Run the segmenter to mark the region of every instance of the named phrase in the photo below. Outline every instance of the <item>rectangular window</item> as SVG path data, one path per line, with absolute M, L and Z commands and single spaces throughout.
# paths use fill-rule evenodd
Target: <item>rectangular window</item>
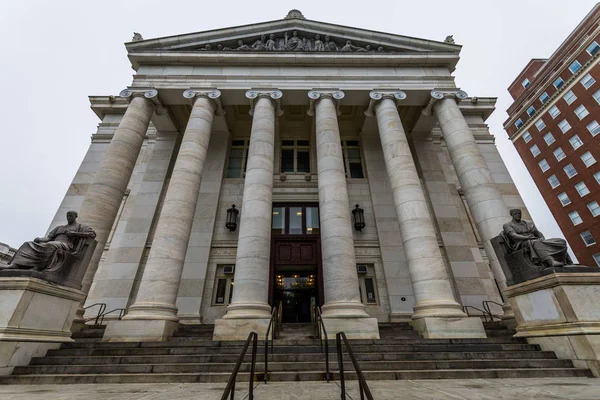
M 319 218 L 318 207 L 305 207 L 305 211 L 306 217 L 305 216 L 306 230 L 306 234 L 320 234 L 320 223 Z
M 559 77 L 554 81 L 553 85 L 556 89 L 560 89 L 564 84 L 564 80 L 563 79 Z
M 592 56 L 596 54 L 600 49 L 600 45 L 598 45 L 598 43 L 594 41 L 594 42 L 587 47 L 586 51 Z
M 577 98 L 575 94 L 574 94 L 572 90 L 569 90 L 563 97 L 563 98 L 568 105 L 571 105 Z
M 574 74 L 581 69 L 581 64 L 576 60 L 569 66 L 569 70 Z
M 580 235 L 586 246 L 590 246 L 595 244 L 596 243 L 593 237 L 589 231 L 586 231 L 580 234 Z
M 216 288 L 215 303 L 216 305 L 220 305 L 225 304 L 225 295 L 227 287 L 227 280 L 225 279 L 218 279 Z
M 600 123 L 599 125 L 597 121 L 592 121 L 591 123 L 587 125 L 587 129 L 590 133 L 593 136 L 599 135 L 597 134 L 600 133 Z
M 518 119 L 515 123 L 515 127 L 518 129 L 519 128 L 523 125 L 523 121 L 520 119 Z
M 227 305 L 231 303 L 232 296 L 233 290 L 233 277 L 234 265 L 217 265 L 215 285 L 214 288 L 214 292 L 213 305 Z
M 577 173 L 576 169 L 574 168 L 572 164 L 567 164 L 563 169 L 569 179 L 575 176 Z
M 553 153 L 558 161 L 560 161 L 566 157 L 566 156 L 564 152 L 561 147 L 559 147 L 553 151 Z
M 581 155 L 582 162 L 583 161 L 586 166 L 586 167 L 590 167 L 592 165 L 596 163 L 596 161 L 592 154 L 589 151 Z
M 561 185 L 556 175 L 553 175 L 549 177 L 548 180 L 549 183 L 552 188 L 553 189 Z
M 543 136 L 544 140 L 548 146 L 555 142 L 555 139 L 551 133 L 550 132 L 546 134 L 545 133 L 544 138 Z
M 359 144 L 358 140 L 342 140 L 342 147 L 345 170 L 347 178 L 364 178 Z
M 600 90 L 597 90 L 593 95 L 593 96 L 596 101 L 596 102 L 600 104 Z
M 574 185 L 574 186 L 578 193 L 579 193 L 580 197 L 583 197 L 591 192 L 589 190 L 587 187 L 584 182 L 580 182 Z
M 574 150 L 582 146 L 583 144 L 582 140 L 580 139 L 578 135 L 573 135 L 569 140 L 569 142 L 573 148 Z
M 598 267 L 600 267 L 600 253 L 596 254 L 594 254 L 593 257 Z
M 595 79 L 588 73 L 582 78 L 580 82 L 584 87 L 585 89 L 589 89 L 595 83 Z
M 532 116 L 536 111 L 534 107 L 532 106 L 530 106 L 527 110 L 527 114 L 530 116 Z
M 587 206 L 589 210 L 593 217 L 599 216 L 600 214 L 600 206 L 598 202 L 596 201 L 595 201 L 588 203 Z
M 600 171 L 597 172 L 593 174 L 595 175 L 593 175 L 598 184 L 600 184 Z
M 559 114 L 560 116 L 560 111 L 556 105 L 554 105 L 549 109 L 549 113 L 552 118 L 553 119 L 555 119 Z
M 246 164 L 247 166 L 248 150 L 249 140 L 232 140 L 232 143 L 230 151 L 226 178 L 243 178 L 245 174 Z
M 538 146 L 536 145 L 532 145 L 534 146 L 530 147 L 530 150 L 533 156 L 536 157 L 541 153 Z
M 524 132 L 522 136 L 523 136 L 523 141 L 524 139 L 525 143 L 528 143 L 532 138 L 531 134 L 527 131 L 525 132 Z
M 581 120 L 586 117 L 589 113 L 587 109 L 586 109 L 584 105 L 579 105 L 574 111 L 578 118 Z
M 303 216 L 302 207 L 289 207 L 289 234 L 294 235 L 303 234 L 303 229 L 302 227 L 303 223 Z
M 281 167 L 280 171 L 283 173 L 310 173 L 310 145 L 308 140 L 281 140 Z
M 571 202 L 568 196 L 565 192 L 563 192 L 557 196 L 562 205 L 565 206 L 571 203 Z
M 548 163 L 545 159 L 542 159 L 538 164 L 543 172 L 544 172 L 551 168 L 550 167 Z
M 542 119 L 538 119 L 535 123 L 535 125 L 538 130 L 538 131 L 542 131 L 546 126 Z
M 315 235 L 320 233 L 319 216 L 319 211 L 317 206 L 301 206 L 277 205 L 272 208 L 272 236 L 287 235 Z
M 577 211 L 572 211 L 574 212 L 570 212 L 568 215 L 571 220 L 574 226 L 582 223 L 583 222 L 581 217 L 580 216 Z
M 539 98 L 539 99 L 541 102 L 543 104 L 547 102 L 549 98 L 549 96 L 545 91 Z
M 529 87 L 530 83 L 530 81 L 526 78 L 522 81 L 521 85 L 525 88 Z
M 377 304 L 378 300 L 374 267 L 372 264 L 366 264 L 367 269 L 365 274 L 364 272 L 359 274 L 359 289 L 361 296 L 361 301 L 365 304 Z M 363 296 L 364 293 L 367 296 Z
M 567 120 L 565 119 L 558 123 L 559 130 L 560 129 L 563 134 L 570 130 L 571 128 L 571 127 Z
M 287 207 L 273 207 L 272 216 L 272 235 L 281 235 L 286 233 L 285 229 Z

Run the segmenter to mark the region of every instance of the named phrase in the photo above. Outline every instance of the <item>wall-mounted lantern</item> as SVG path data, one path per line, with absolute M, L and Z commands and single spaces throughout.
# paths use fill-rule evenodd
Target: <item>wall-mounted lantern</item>
M 231 232 L 235 231 L 237 228 L 237 217 L 239 213 L 239 212 L 238 208 L 237 210 L 235 204 L 232 204 L 231 209 L 230 207 L 227 211 L 226 228 Z
M 364 209 L 360 208 L 358 204 L 356 204 L 354 209 L 352 211 L 354 222 L 354 226 L 357 231 L 361 231 L 365 226 L 364 217 Z

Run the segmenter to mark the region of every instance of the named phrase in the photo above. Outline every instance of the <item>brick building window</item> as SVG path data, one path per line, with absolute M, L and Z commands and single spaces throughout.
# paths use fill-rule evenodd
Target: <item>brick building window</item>
M 528 143 L 532 138 L 531 134 L 527 131 L 525 132 L 524 132 L 522 136 L 524 141 L 526 142 L 524 143 Z
M 549 177 L 548 180 L 549 183 L 552 188 L 553 189 L 561 185 L 556 175 L 553 175 Z
M 568 215 L 571 220 L 574 226 L 582 223 L 583 221 L 577 211 L 572 211 L 574 212 L 570 212 Z
M 530 147 L 530 150 L 533 156 L 536 157 L 541 153 L 538 146 L 536 145 L 532 145 L 534 146 Z
M 589 151 L 580 156 L 585 165 L 588 167 L 589 167 L 597 162 L 596 161 L 592 154 Z
M 574 74 L 581 69 L 581 64 L 576 60 L 569 66 L 569 70 Z
M 585 89 L 589 89 L 595 82 L 595 79 L 588 73 L 580 81 L 582 85 L 583 85 Z
M 590 133 L 592 136 L 596 136 L 599 132 L 600 134 L 600 123 L 599 125 L 597 121 L 592 121 L 591 123 L 587 125 L 587 129 Z
M 577 175 L 577 172 L 575 168 L 574 168 L 572 164 L 567 164 L 563 169 L 568 177 L 569 179 Z
M 550 167 L 548 163 L 545 159 L 542 159 L 538 164 L 543 172 L 544 172 L 551 168 Z
M 518 119 L 515 123 L 515 127 L 518 129 L 519 128 L 523 125 L 523 121 L 520 119 Z
M 595 175 L 593 175 L 598 184 L 600 184 L 600 171 L 597 172 L 593 174 Z
M 521 83 L 524 88 L 526 88 L 530 86 L 530 82 L 526 77 Z
M 600 267 L 600 253 L 596 254 L 594 254 L 593 257 L 597 265 Z
M 600 90 L 597 90 L 593 95 L 593 96 L 596 101 L 596 102 L 600 104 Z
M 561 131 L 563 134 L 570 130 L 572 128 L 566 119 L 558 123 L 558 126 Z
M 589 113 L 587 109 L 586 109 L 584 105 L 579 105 L 574 111 L 578 118 L 581 120 L 586 117 Z
M 580 234 L 580 235 L 586 246 L 590 246 L 595 244 L 596 243 L 592 235 L 589 231 L 586 231 Z
M 556 105 L 554 105 L 549 109 L 549 113 L 552 118 L 553 119 L 555 119 L 559 114 L 560 116 L 560 111 Z
M 532 116 L 536 111 L 534 107 L 532 106 L 530 106 L 527 110 L 527 114 L 530 116 Z
M 563 207 L 564 206 L 565 206 L 571 203 L 571 202 L 568 196 L 565 192 L 563 192 L 557 196 Z
M 549 132 L 550 133 L 545 134 L 543 138 L 547 145 L 549 146 L 556 141 L 553 135 Z
M 542 119 L 538 119 L 535 123 L 535 125 L 538 130 L 538 131 L 542 131 L 546 126 Z
M 549 95 L 545 92 L 539 97 L 539 101 L 540 100 L 542 104 L 544 104 L 548 101 L 549 97 Z
M 575 94 L 570 90 L 563 96 L 563 98 L 568 105 L 571 105 L 577 98 Z
M 580 197 L 583 197 L 591 192 L 589 190 L 587 187 L 584 182 L 580 182 L 574 185 L 574 186 L 578 193 L 579 193 Z
M 564 84 L 564 80 L 563 79 L 559 77 L 554 81 L 553 85 L 557 90 L 561 88 Z
M 600 45 L 598 45 L 598 43 L 594 41 L 593 43 L 588 46 L 586 50 L 589 54 L 593 56 L 594 55 L 600 50 Z
M 554 156 L 556 157 L 557 161 L 560 161 L 566 157 L 565 153 L 564 152 L 560 146 L 553 151 Z
M 578 135 L 573 135 L 569 140 L 569 142 L 573 148 L 575 150 L 582 146 L 583 144 L 582 140 L 580 139 Z
M 600 206 L 597 201 L 594 201 L 589 203 L 588 202 L 587 206 L 589 210 L 593 217 L 599 216 L 600 214 Z

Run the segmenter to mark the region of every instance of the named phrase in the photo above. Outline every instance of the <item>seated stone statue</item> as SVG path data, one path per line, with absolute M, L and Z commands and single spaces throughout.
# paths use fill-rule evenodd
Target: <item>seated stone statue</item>
M 546 239 L 542 233 L 538 231 L 533 222 L 529 221 L 525 221 L 520 218 L 522 214 L 520 209 L 513 209 L 509 212 L 513 219 L 503 225 L 503 230 L 504 236 L 508 239 L 506 244 L 509 248 L 513 252 L 523 248 L 533 264 L 543 264 L 545 268 L 560 267 L 567 265 L 572 264 L 567 252 L 567 244 L 565 240 L 558 238 Z
M 85 241 L 80 239 L 95 238 L 96 234 L 89 226 L 83 224 L 77 223 L 76 219 L 78 215 L 76 211 L 68 211 L 66 215 L 68 224 L 59 226 L 50 231 L 46 237 L 36 238 L 32 241 L 24 243 L 17 251 L 13 257 L 10 264 L 3 270 L 30 270 L 52 272 L 61 265 L 62 265 L 66 256 L 70 253 L 77 253 L 81 251 Z

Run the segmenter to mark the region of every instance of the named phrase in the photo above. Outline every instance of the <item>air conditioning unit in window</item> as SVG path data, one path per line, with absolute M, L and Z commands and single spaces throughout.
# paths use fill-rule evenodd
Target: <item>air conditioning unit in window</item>
M 232 274 L 234 273 L 235 265 L 225 265 L 223 270 L 224 274 Z
M 357 273 L 360 274 L 367 274 L 368 270 L 368 266 L 365 264 L 358 264 L 357 267 Z

